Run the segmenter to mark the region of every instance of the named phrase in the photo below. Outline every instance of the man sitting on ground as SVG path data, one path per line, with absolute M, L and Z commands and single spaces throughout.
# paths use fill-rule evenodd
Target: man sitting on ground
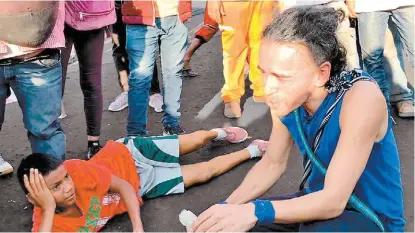
M 229 204 L 215 205 L 200 215 L 191 227 L 190 231 L 203 232 L 240 232 L 249 230 L 262 232 L 267 231 L 337 232 L 348 231 L 355 232 L 404 231 L 403 198 L 399 156 L 385 99 L 380 89 L 368 74 L 358 70 L 345 71 L 347 59 L 344 50 L 336 36 L 339 14 L 333 8 L 317 7 L 300 7 L 288 9 L 274 19 L 265 31 L 260 51 L 259 68 L 263 73 L 266 101 L 271 110 L 273 126 L 268 149 L 264 156 L 251 170 L 242 183 L 225 202 Z M 268 200 L 260 200 L 250 201 L 263 195 L 270 189 L 286 170 L 290 152 L 295 141 L 304 157 L 305 170 L 300 187 L 300 192 L 289 195 L 275 197 Z
M 207 162 L 180 166 L 179 161 L 179 155 L 184 155 L 202 147 L 212 140 L 219 140 L 235 143 L 244 142 L 249 135 L 244 129 L 235 127 L 213 129 L 209 131 L 198 131 L 187 135 L 143 138 L 144 137 L 133 137 L 120 139 L 116 142 L 111 141 L 89 161 L 78 160 L 74 159 L 61 162 L 54 157 L 41 154 L 33 154 L 22 160 L 17 172 L 18 179 L 30 202 L 34 204 L 33 225 L 33 231 L 60 232 L 97 232 L 114 216 L 128 211 L 133 227 L 133 232 L 143 232 L 143 228 L 140 215 L 140 206 L 143 202 L 141 198 L 153 198 L 166 195 L 181 193 L 188 187 L 196 184 L 205 182 L 228 171 L 237 165 L 251 158 L 263 156 L 267 147 L 267 141 L 255 140 L 246 149 L 233 153 L 217 157 Z

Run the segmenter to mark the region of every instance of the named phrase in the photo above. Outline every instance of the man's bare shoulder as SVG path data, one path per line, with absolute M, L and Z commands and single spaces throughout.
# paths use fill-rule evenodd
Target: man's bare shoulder
M 364 121 L 363 123 L 369 127 L 377 127 L 380 134 L 386 129 L 388 120 L 388 112 L 387 107 L 386 100 L 377 84 L 373 81 L 357 81 L 353 86 L 346 94 L 343 101 L 342 108 L 340 116 L 340 125 L 341 127 L 346 124 L 359 124 L 360 121 Z
M 383 95 L 378 85 L 373 81 L 357 81 L 345 95 L 343 103 L 344 107 L 352 106 L 356 107 L 361 106 L 369 106 L 368 113 L 372 109 L 374 110 L 378 108 L 382 109 L 386 109 L 387 105 L 386 104 L 386 100 Z

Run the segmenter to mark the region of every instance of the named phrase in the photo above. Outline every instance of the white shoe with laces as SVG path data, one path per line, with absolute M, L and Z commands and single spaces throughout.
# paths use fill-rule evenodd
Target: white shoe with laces
M 164 110 L 162 109 L 163 103 L 163 98 L 161 94 L 157 93 L 152 95 L 151 95 L 149 99 L 149 106 L 153 108 L 157 112 L 161 112 Z
M 109 106 L 108 110 L 112 112 L 117 112 L 122 110 L 128 107 L 128 92 L 122 92 Z
M 0 152 L 0 176 L 6 175 L 9 174 L 13 172 L 13 167 L 9 164 L 11 163 L 6 162 L 3 158 Z

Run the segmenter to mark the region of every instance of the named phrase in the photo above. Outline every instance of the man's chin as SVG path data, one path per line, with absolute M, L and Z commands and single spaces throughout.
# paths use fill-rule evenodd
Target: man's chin
M 295 110 L 293 110 L 287 109 L 287 108 L 280 105 L 276 106 L 277 105 L 268 105 L 270 108 L 272 112 L 273 116 L 279 117 L 283 117 L 288 115 L 289 114 L 293 111 Z

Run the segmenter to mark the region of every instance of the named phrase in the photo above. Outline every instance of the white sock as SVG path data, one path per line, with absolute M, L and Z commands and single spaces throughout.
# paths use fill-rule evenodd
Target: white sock
M 250 158 L 252 159 L 253 158 L 259 157 L 261 156 L 261 152 L 258 145 L 249 145 L 246 149 L 248 150 L 250 154 Z
M 228 136 L 227 132 L 224 129 L 218 128 L 210 130 L 213 131 L 217 132 L 218 136 L 214 139 L 215 141 L 222 140 Z

